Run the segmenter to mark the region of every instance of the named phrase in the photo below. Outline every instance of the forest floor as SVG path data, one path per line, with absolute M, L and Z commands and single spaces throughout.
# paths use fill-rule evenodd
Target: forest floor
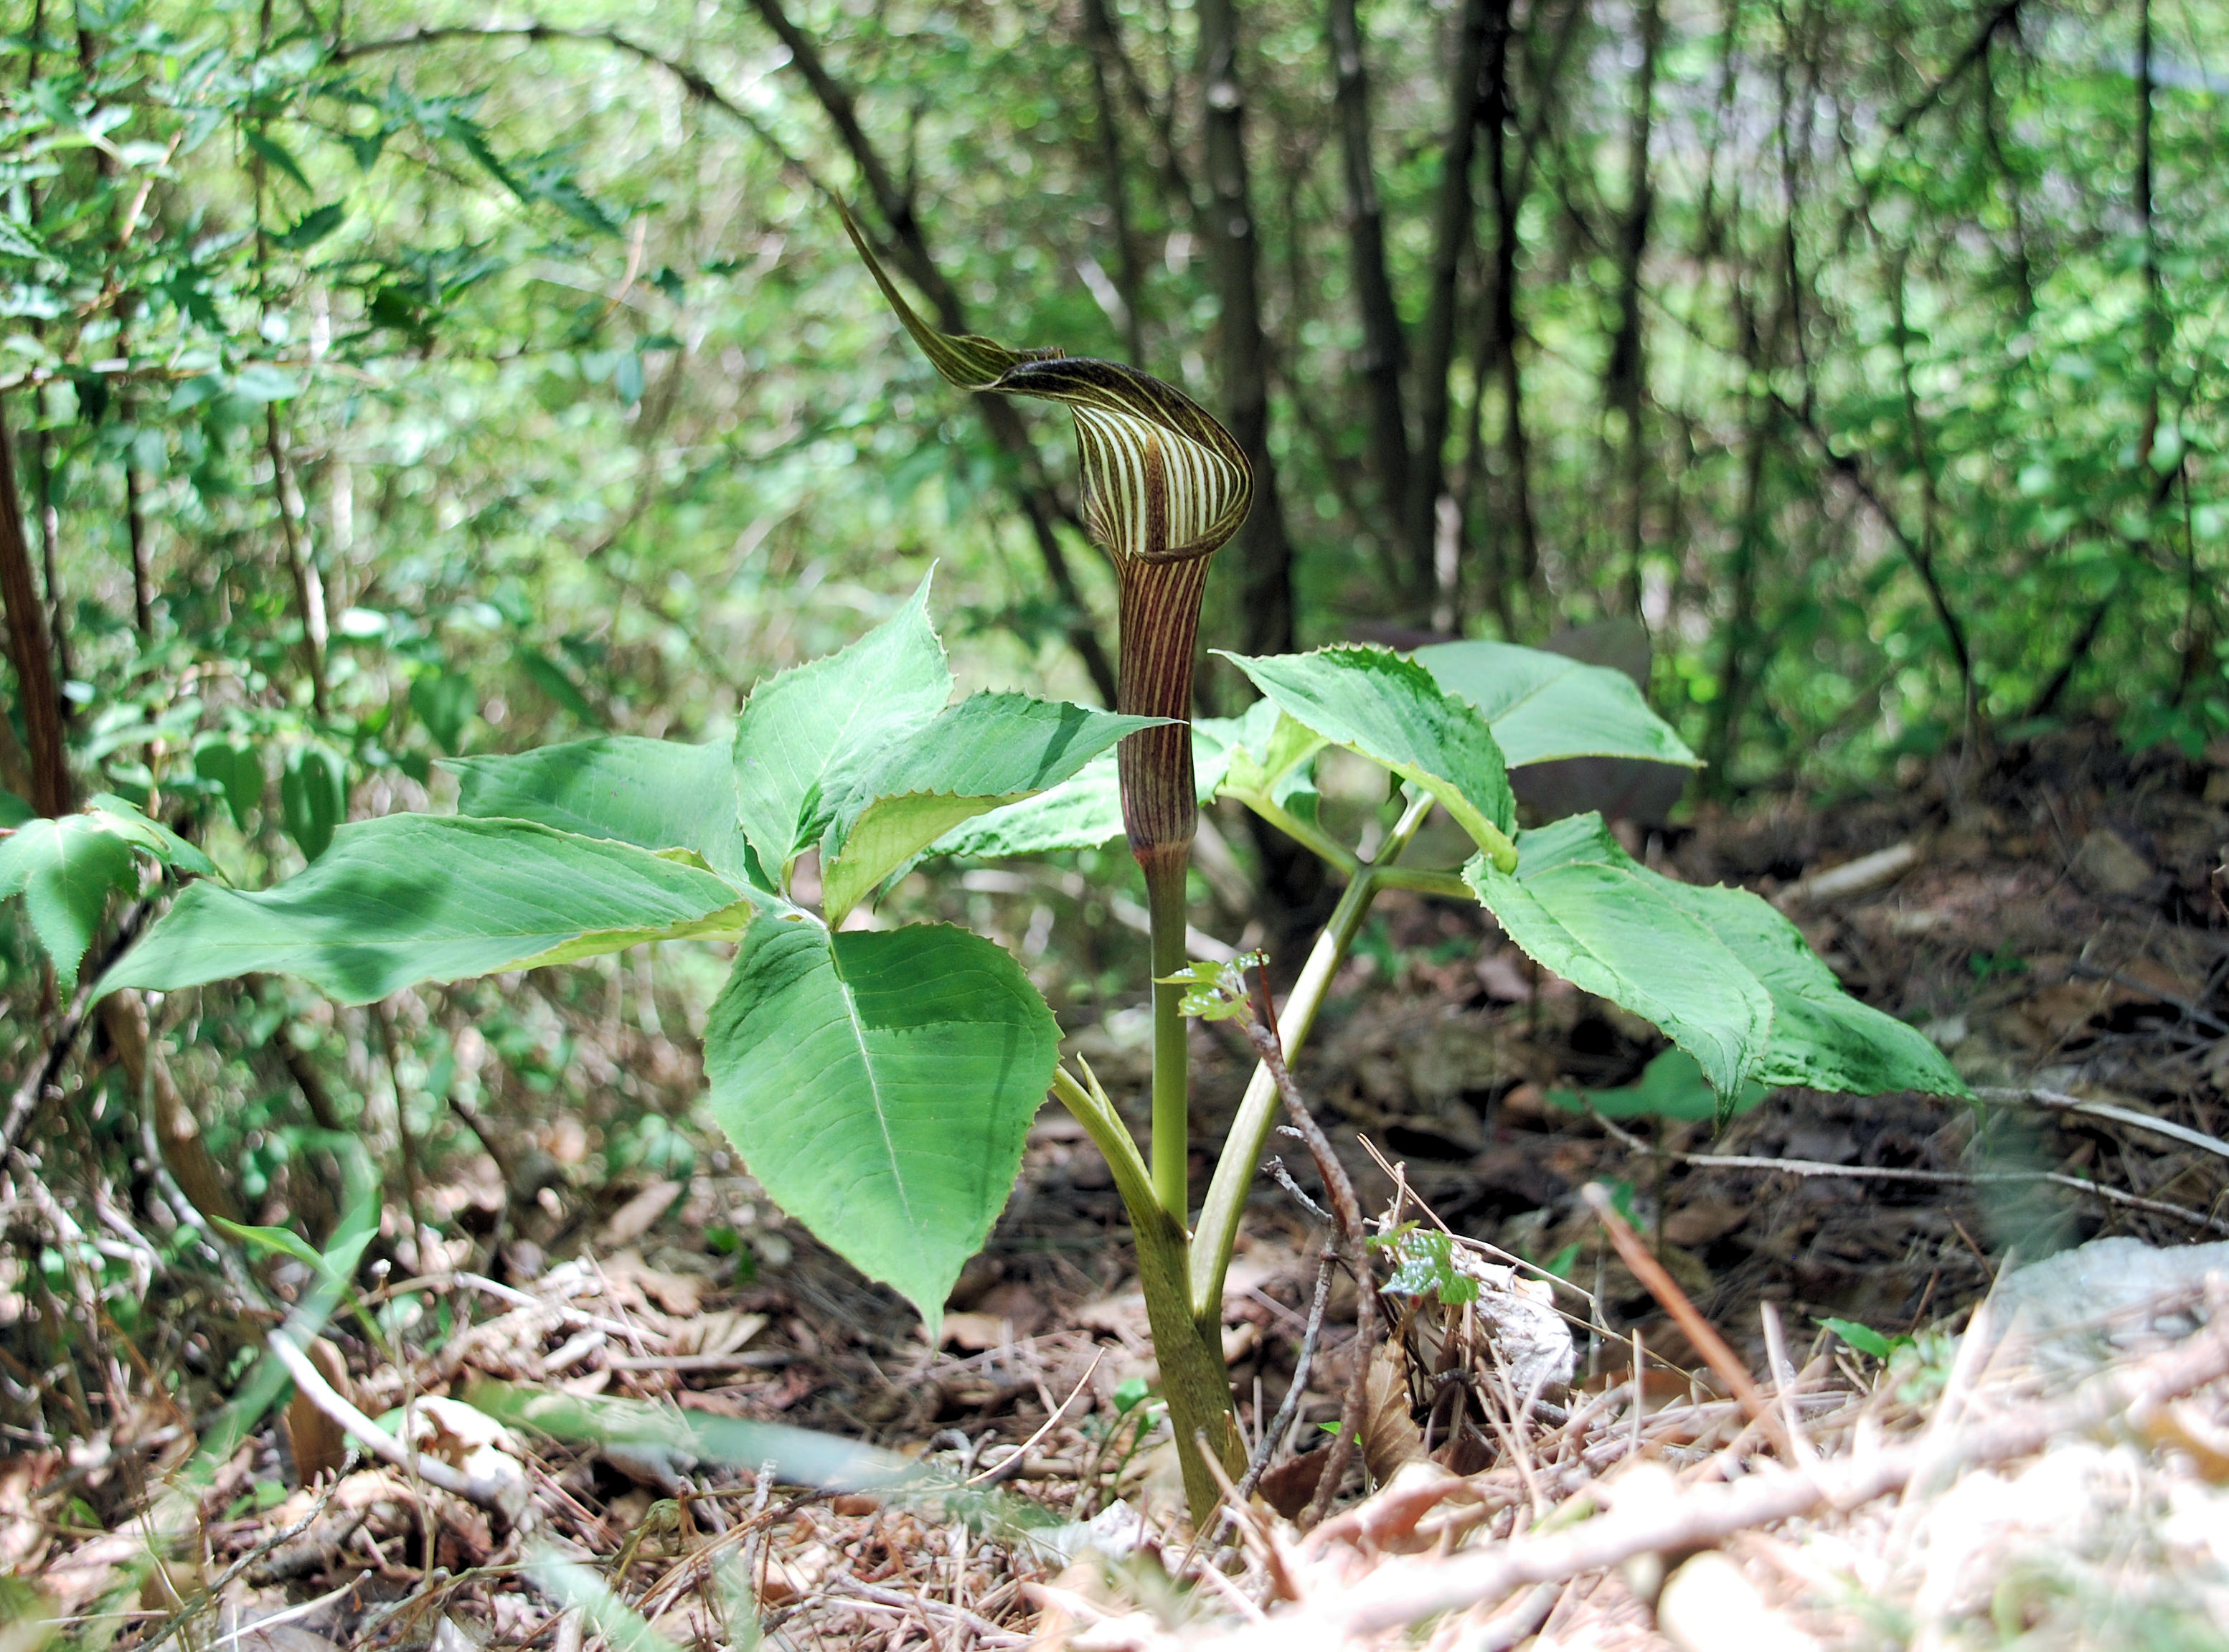
M 301 1399 L 185 1490 L 197 1422 L 127 1356 L 110 1360 L 119 1422 L 62 1447 L 0 1457 L 0 1565 L 41 1585 L 70 1638 L 93 1645 L 323 1652 L 337 1648 L 720 1647 L 1140 1647 L 1203 1643 L 1659 1646 L 2229 1644 L 2229 1318 L 2205 1327 L 2212 1284 L 2132 1244 L 2023 1276 L 2020 1266 L 2106 1236 L 2168 1248 L 2229 1236 L 2229 772 L 2068 739 L 1890 800 L 1714 814 L 1641 844 L 1652 863 L 1691 881 L 1738 881 L 1776 898 L 1857 994 L 1926 1028 L 1986 1102 L 1772 1093 L 1713 1135 L 1654 1033 L 1530 967 L 1477 911 L 1390 897 L 1298 1070 L 1372 1213 L 1451 1231 L 1476 1303 L 1390 1294 L 1391 1345 L 1358 1349 L 1352 1282 L 1324 1270 L 1312 1171 L 1261 1182 L 1224 1300 L 1225 1345 L 1249 1443 L 1288 1394 L 1321 1278 L 1331 1278 L 1317 1348 L 1259 1499 L 1234 1525 L 1192 1542 L 1157 1407 L 1136 1398 L 1153 1369 L 1118 1199 L 1082 1132 L 1055 1109 L 1040 1115 L 1015 1198 L 930 1347 L 912 1311 L 832 1258 L 734 1173 L 565 1187 L 511 1212 L 502 1245 L 460 1240 L 370 1302 L 383 1335 L 337 1318 L 314 1353 L 331 1388 L 375 1417 L 406 1406 L 424 1466 L 365 1462 Z M 1339 1513 L 1303 1534 L 1312 1458 L 1365 1354 L 1371 1422 Z M 1200 1028 L 1198 1140 L 1217 1140 L 1252 1063 Z M 1116 1095 L 1144 1077 L 1143 1029 L 1118 1013 L 1072 1039 Z M 1672 1282 L 1635 1276 L 1584 1188 L 1603 1185 Z M 1559 1336 L 1572 1331 L 1570 1388 L 1521 1379 L 1531 1338 Z M 449 1212 L 488 1201 L 485 1166 L 427 1196 Z

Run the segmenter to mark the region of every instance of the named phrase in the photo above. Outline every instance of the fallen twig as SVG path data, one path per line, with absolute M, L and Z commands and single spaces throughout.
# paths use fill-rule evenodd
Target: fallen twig
M 903 1611 L 918 1611 L 929 1617 L 942 1618 L 967 1628 L 984 1644 L 995 1647 L 1018 1647 L 1030 1644 L 1031 1637 L 1005 1629 L 961 1606 L 879 1587 L 839 1572 L 823 1579 L 819 1587 L 829 1594 Z
M 520 1514 L 504 1486 L 473 1476 L 404 1445 L 331 1387 L 304 1353 L 282 1334 L 273 1332 L 267 1340 L 268 1345 L 293 1378 L 298 1390 L 320 1411 L 364 1443 L 373 1454 L 440 1489 L 459 1495 L 511 1522 Z
M 995 1483 L 1015 1475 L 1025 1461 L 1029 1451 L 1055 1428 L 1083 1391 L 1103 1358 L 1104 1349 L 1095 1350 L 1091 1362 L 1066 1399 L 1047 1417 L 1046 1421 L 1007 1458 L 962 1482 L 968 1485 Z
M 1588 1183 L 1582 1190 L 1582 1198 L 1596 1213 L 1619 1254 L 1636 1278 L 1665 1308 L 1716 1375 L 1725 1383 L 1750 1419 L 1764 1429 L 1784 1460 L 1793 1460 L 1794 1446 L 1776 1412 L 1770 1409 L 1745 1366 L 1616 1209 L 1608 1189 L 1599 1183 Z
M 1336 1259 L 1336 1250 L 1327 1244 L 1320 1264 L 1309 1315 L 1297 1355 L 1294 1375 L 1280 1407 L 1268 1428 L 1260 1431 L 1255 1456 L 1236 1490 L 1235 1501 L 1242 1505 L 1251 1496 L 1296 1415 L 1307 1383 L 1326 1305 Z
M 2107 1120 L 2187 1145 L 2229 1160 L 2229 1142 L 2189 1128 L 2110 1103 L 2081 1098 L 2054 1090 L 2035 1088 L 1978 1087 L 1974 1093 L 1983 1101 L 2002 1104 L 2030 1106 L 2048 1110 L 2067 1112 Z
M 1808 1177 L 1836 1177 L 1958 1186 L 1988 1186 L 2045 1183 L 2059 1186 L 2127 1207 L 2174 1218 L 2229 1237 L 2229 1220 L 2056 1171 L 1953 1172 L 1905 1167 L 1837 1165 L 1817 1161 L 1743 1155 L 1674 1154 L 1669 1156 L 1682 1163 L 1705 1168 L 1761 1170 Z
M 1353 1635 L 1376 1634 L 1441 1612 L 1501 1597 L 1527 1585 L 1561 1581 L 1614 1566 L 1643 1553 L 1706 1546 L 1741 1531 L 1801 1515 L 1824 1504 L 1849 1510 L 1899 1488 L 1933 1467 L 2000 1462 L 2032 1454 L 2058 1436 L 2095 1431 L 2123 1421 L 2141 1431 L 2152 1413 L 2200 1387 L 2229 1377 L 2229 1324 L 2218 1320 L 2213 1328 L 2171 1352 L 2094 1379 L 2062 1405 L 2036 1407 L 1953 1432 L 1940 1443 L 1897 1448 L 1807 1469 L 1757 1469 L 1736 1483 L 1687 1487 L 1668 1507 L 1654 1503 L 1624 1516 L 1614 1510 L 1564 1534 L 1494 1546 L 1443 1559 L 1395 1560 L 1355 1586 L 1335 1604 L 1319 1597 L 1307 1609 Z M 1291 1620 L 1273 1618 L 1269 1629 L 1291 1632 Z
M 1864 893 L 1894 881 L 1918 862 L 1920 856 L 1917 845 L 1906 841 L 1804 877 L 1781 892 L 1774 904 L 1783 906 L 1827 902 Z
M 1327 1452 L 1316 1489 L 1301 1520 L 1304 1530 L 1321 1521 L 1335 1495 L 1366 1417 L 1368 1372 L 1378 1336 L 1376 1292 L 1359 1201 L 1351 1180 L 1300 1092 L 1285 1061 L 1265 971 L 1255 971 L 1251 1013 L 1242 1018 L 1242 1027 L 1274 1082 L 1297 1131 L 1315 1161 L 1336 1225 L 1337 1247 L 1358 1284 L 1356 1360 L 1338 1432 Z

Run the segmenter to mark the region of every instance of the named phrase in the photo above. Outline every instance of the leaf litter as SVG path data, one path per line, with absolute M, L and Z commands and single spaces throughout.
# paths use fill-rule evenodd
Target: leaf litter
M 579 1186 L 545 1165 L 494 1236 L 386 1248 L 418 1266 L 391 1273 L 301 1354 L 328 1390 L 399 1448 L 382 1462 L 300 1391 L 194 1486 L 189 1469 L 228 1383 L 149 1360 L 112 1324 L 84 1370 L 9 1360 L 10 1387 L 85 1425 L 53 1433 L 13 1425 L 0 1474 L 4 1642 L 222 1652 L 879 1647 L 1548 1647 L 2223 1644 L 2229 1617 L 2229 1335 L 2217 1249 L 2229 1185 L 2229 924 L 2218 880 L 2228 829 L 2184 773 L 2072 741 L 2037 745 L 1996 783 L 1836 810 L 1768 808 L 1628 845 L 1652 868 L 1773 894 L 1847 982 L 1944 1047 L 1985 1104 L 1772 1092 L 1717 1135 L 1648 1029 L 1531 967 L 1481 916 L 1390 894 L 1298 1078 L 1347 1163 L 1369 1210 L 1384 1340 L 1358 1347 L 1355 1280 L 1330 1267 L 1314 1168 L 1291 1148 L 1259 1187 L 1224 1303 L 1224 1341 L 1261 1485 L 1212 1532 L 1187 1527 L 1113 1191 L 1068 1120 L 1041 1115 L 1013 1204 L 928 1347 L 910 1312 L 784 1221 L 732 1166 Z M 1339 1501 L 1312 1531 L 1296 1525 L 1357 1379 L 1364 1423 Z M 1234 1107 L 1252 1052 L 1198 1032 L 1203 1111 Z M 200 1276 L 150 1315 L 277 1317 Z M 974 924 L 1012 946 L 1053 894 L 1023 879 Z M 5 1188 L 11 1222 L 44 1229 L 74 1220 L 20 1164 Z M 1114 1016 L 1077 1033 L 1111 1087 L 1143 1051 Z M 253 1296 L 284 1306 L 308 1270 L 271 1259 Z M 16 1325 L 42 1289 L 18 1269 L 0 1308 Z M 425 1207 L 469 1212 L 477 1169 Z M 686 1093 L 693 1064 L 660 1054 L 659 1081 Z M 1637 1268 L 1605 1231 L 1615 1218 L 1647 1247 Z

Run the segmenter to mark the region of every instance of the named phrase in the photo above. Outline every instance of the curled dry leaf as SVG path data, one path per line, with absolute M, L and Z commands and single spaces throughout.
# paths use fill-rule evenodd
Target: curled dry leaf
M 684 1190 L 682 1182 L 661 1180 L 652 1183 L 626 1201 L 607 1220 L 599 1234 L 599 1244 L 607 1247 L 626 1246 L 639 1238 L 660 1218 Z
M 348 1447 L 344 1431 L 304 1395 L 297 1392 L 282 1415 L 283 1426 L 299 1479 L 305 1483 L 325 1475 L 337 1475 L 346 1463 Z M 305 1353 L 337 1392 L 356 1404 L 349 1373 L 341 1352 L 328 1340 L 320 1336 L 309 1343 Z
M 447 1463 L 481 1483 L 497 1488 L 504 1514 L 515 1523 L 526 1508 L 530 1495 L 530 1482 L 509 1432 L 492 1417 L 459 1401 L 431 1396 L 415 1400 L 408 1411 L 400 1435 L 403 1443 Z
M 688 1319 L 701 1312 L 705 1282 L 697 1276 L 660 1270 L 647 1264 L 638 1251 L 626 1250 L 604 1259 L 601 1267 L 611 1296 L 624 1306 L 642 1307 L 652 1302 L 669 1314 Z
M 1373 1482 L 1383 1485 L 1406 1464 L 1421 1461 L 1425 1455 L 1422 1434 L 1412 1417 L 1408 1358 L 1399 1342 L 1384 1343 L 1373 1353 L 1365 1380 L 1365 1409 L 1360 1443 L 1365 1467 Z

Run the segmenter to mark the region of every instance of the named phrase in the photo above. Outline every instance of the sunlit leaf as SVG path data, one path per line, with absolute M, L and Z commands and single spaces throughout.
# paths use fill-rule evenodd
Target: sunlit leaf
M 645 941 L 738 932 L 751 910 L 736 887 L 707 871 L 626 845 L 574 836 L 524 821 L 392 815 L 343 827 L 310 870 L 267 891 L 239 892 L 204 881 L 188 886 L 167 915 L 102 978 L 103 993 L 130 986 L 167 991 L 257 971 L 298 975 L 343 1003 L 369 1002 L 418 981 L 453 980 L 617 951 Z
M 650 850 L 686 849 L 700 854 L 710 869 L 739 884 L 759 881 L 738 820 L 737 785 L 730 739 L 720 738 L 697 745 L 630 736 L 604 736 L 537 749 L 524 754 L 452 759 L 443 764 L 459 776 L 459 814 L 528 820 L 584 837 L 619 841 Z
M 961 1266 L 980 1249 L 1012 1191 L 1029 1127 L 1051 1083 L 1060 1034 L 1050 1010 L 1005 949 L 963 930 L 939 924 L 833 934 L 808 919 L 767 914 L 751 926 L 733 975 L 711 1010 L 703 1043 L 713 1112 L 770 1197 L 862 1271 L 905 1294 L 934 1329 Z
M 1621 756 L 1694 767 L 1699 762 L 1668 723 L 1652 712 L 1634 682 L 1621 672 L 1518 646 L 1480 640 L 1418 648 L 1414 656 L 1447 691 L 1469 702 L 1487 718 L 1510 767 L 1577 756 Z
M 1499 866 L 1513 866 L 1514 803 L 1500 749 L 1483 716 L 1468 702 L 1446 693 L 1423 666 L 1387 649 L 1339 646 L 1306 654 L 1258 658 L 1226 655 L 1294 722 L 1320 737 L 1363 755 L 1429 791 Z
M 929 582 L 926 578 L 902 609 L 858 641 L 838 652 L 782 672 L 754 690 L 738 726 L 734 751 L 742 826 L 768 873 L 784 881 L 798 855 L 818 842 L 832 815 L 832 798 L 856 769 L 877 761 L 887 746 L 931 723 L 951 697 L 953 681 L 942 647 L 926 616 Z
M 32 929 L 55 967 L 58 983 L 65 994 L 74 990 L 80 965 L 96 936 L 108 897 L 116 890 L 136 889 L 138 877 L 132 845 L 92 815 L 79 813 L 54 820 L 35 817 L 0 839 L 0 900 L 22 894 Z
M 883 880 L 958 823 L 1058 785 L 1120 739 L 1157 721 L 1014 694 L 980 694 L 948 707 L 927 725 L 885 747 L 877 760 L 849 775 L 835 808 L 823 861 L 823 910 L 832 925 Z

